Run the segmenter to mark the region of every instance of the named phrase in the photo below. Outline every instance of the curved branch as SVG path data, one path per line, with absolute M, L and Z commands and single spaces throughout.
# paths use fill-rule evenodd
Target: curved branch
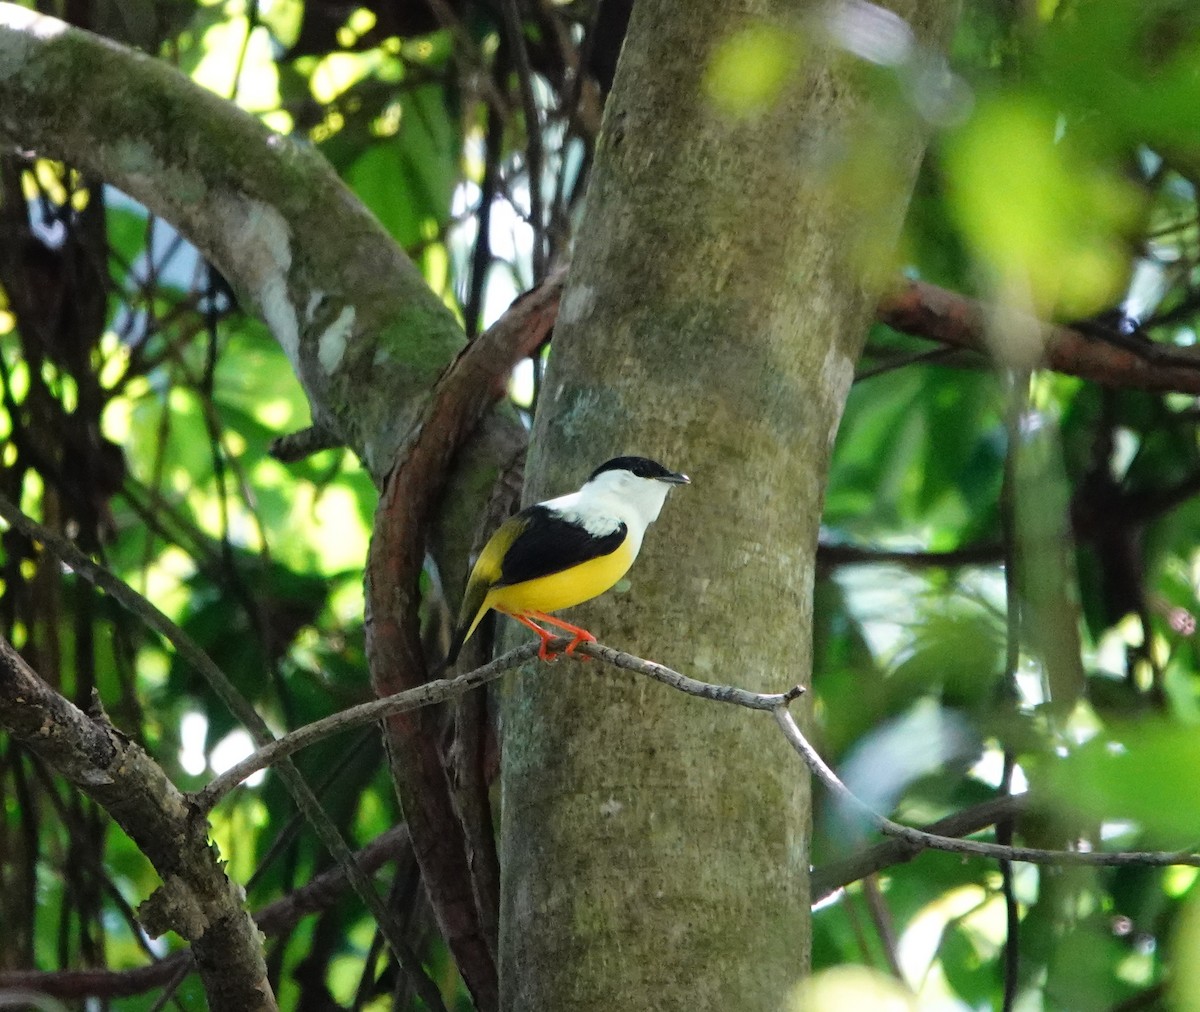
M 453 678 L 433 680 L 386 697 L 351 707 L 303 726 L 260 748 L 215 778 L 194 796 L 194 803 L 203 812 L 209 811 L 238 784 L 256 772 L 329 736 L 393 716 L 446 701 L 497 679 L 509 671 L 533 660 L 537 655 L 539 644 L 529 643 L 515 649 L 472 671 Z M 736 687 L 698 681 L 662 665 L 598 643 L 583 643 L 575 650 L 576 656 L 587 656 L 602 660 L 614 667 L 635 672 L 694 696 L 757 710 L 773 710 L 783 699 L 793 699 L 800 694 L 795 688 L 784 694 L 760 694 Z M 563 648 L 571 641 L 565 638 L 556 642 Z
M 1162 345 L 1151 341 L 1112 343 L 1078 328 L 1037 323 L 1046 338 L 1043 367 L 1068 375 L 1074 375 L 1106 387 L 1164 392 L 1200 393 L 1200 353 L 1191 348 Z M 926 282 L 906 280 L 883 294 L 876 306 L 876 320 L 900 332 L 939 343 L 945 347 L 990 355 L 986 337 L 990 308 L 975 299 Z M 562 275 L 546 280 L 540 289 L 561 295 Z
M 194 820 L 188 803 L 157 764 L 139 746 L 116 732 L 102 715 L 88 716 L 52 689 L 32 671 L 6 639 L 0 637 L 0 725 L 107 811 L 153 864 L 164 884 L 142 906 L 139 916 L 153 935 L 171 929 L 190 941 L 212 1007 L 270 1011 L 277 1008 L 255 926 L 242 905 L 241 889 L 226 877 L 215 847 L 209 846 L 206 822 Z
M 788 710 L 786 702 L 782 702 L 773 709 L 775 718 L 785 737 L 813 774 L 836 798 L 858 813 L 871 825 L 884 835 L 903 842 L 916 850 L 932 849 L 953 853 L 1052 866 L 1078 865 L 1097 866 L 1141 866 L 1154 867 L 1183 866 L 1200 867 L 1200 853 L 1190 852 L 1132 851 L 1128 852 L 1068 851 L 995 844 L 941 835 L 901 824 L 877 813 L 846 786 L 806 739 Z
M 420 574 L 433 522 L 454 457 L 504 390 L 510 368 L 549 336 L 559 306 L 561 271 L 545 284 L 517 299 L 499 322 L 465 348 L 440 379 L 415 435 L 386 478 L 375 517 L 366 573 L 366 622 L 368 659 L 376 695 L 385 697 L 421 685 L 429 677 L 419 628 Z M 476 906 L 463 832 L 455 811 L 441 754 L 439 721 L 427 711 L 393 713 L 384 724 L 391 768 L 431 904 L 457 963 L 480 1009 L 497 1008 L 500 987 L 483 916 Z
M 804 692 L 798 685 L 780 693 L 758 693 L 735 686 L 701 681 L 645 658 L 598 643 L 578 644 L 574 659 L 589 657 L 654 680 L 694 697 L 773 714 L 790 743 L 817 778 L 839 799 L 863 815 L 871 825 L 892 839 L 815 873 L 814 899 L 820 899 L 841 886 L 890 865 L 904 861 L 927 849 L 1048 865 L 1141 866 L 1200 866 L 1200 853 L 1151 851 L 1106 852 L 1055 850 L 1002 845 L 962 839 L 954 834 L 970 834 L 1024 809 L 1030 800 L 1024 795 L 1007 796 L 954 814 L 924 829 L 903 825 L 876 813 L 841 781 L 806 739 L 787 709 Z M 535 658 L 539 644 L 527 643 L 464 675 L 429 682 L 398 694 L 355 706 L 298 729 L 257 751 L 210 783 L 196 798 L 207 810 L 244 778 L 280 759 L 331 735 L 394 715 L 445 701 L 495 679 Z M 553 640 L 550 648 L 562 651 L 571 641 L 567 638 Z
M 1037 323 L 1045 338 L 1044 367 L 1068 375 L 1074 375 L 1106 387 L 1164 392 L 1200 393 L 1200 353 L 1192 348 L 1164 345 L 1149 341 L 1113 343 L 1079 328 Z M 989 307 L 974 299 L 924 281 L 903 281 L 883 294 L 876 306 L 876 320 L 900 332 L 939 343 L 945 347 L 990 355 L 987 338 Z M 539 289 L 551 292 L 562 287 L 562 276 L 547 279 Z
M 906 839 L 890 838 L 846 858 L 812 868 L 811 901 L 815 905 L 851 883 L 888 868 L 911 860 L 926 848 Z M 923 827 L 921 831 L 935 836 L 954 837 L 971 835 L 1022 812 L 1028 807 L 1028 795 L 1001 796 L 953 813 L 938 821 Z
M 200 811 L 208 812 L 245 779 L 265 768 L 332 735 L 377 722 L 388 717 L 446 701 L 495 680 L 513 668 L 532 660 L 537 654 L 537 644 L 527 644 L 511 651 L 473 671 L 450 679 L 436 679 L 382 698 L 353 706 L 302 726 L 261 747 L 213 779 L 193 797 L 194 803 Z
M 66 161 L 111 183 L 175 225 L 228 279 L 242 301 L 267 322 L 307 389 L 315 422 L 351 447 L 379 481 L 425 408 L 434 380 L 465 342 L 463 331 L 411 262 L 311 144 L 276 134 L 229 102 L 201 88 L 167 64 L 19 6 L 0 2 L 0 142 Z

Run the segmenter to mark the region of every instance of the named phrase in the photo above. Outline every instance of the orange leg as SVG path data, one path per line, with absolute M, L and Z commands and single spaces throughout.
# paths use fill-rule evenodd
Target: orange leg
M 574 656 L 574 651 L 581 643 L 588 642 L 597 643 L 596 637 L 586 630 L 545 613 L 537 612 L 528 612 L 527 615 L 571 633 L 574 638 L 564 652 L 569 656 Z M 592 659 L 584 654 L 575 659 L 583 661 L 589 661 Z
M 539 637 L 541 641 L 538 653 L 539 659 L 549 662 L 557 659 L 558 654 L 547 651 L 548 644 L 556 637 L 554 635 L 536 624 L 523 614 L 513 613 L 508 613 L 512 617 L 535 632 Z

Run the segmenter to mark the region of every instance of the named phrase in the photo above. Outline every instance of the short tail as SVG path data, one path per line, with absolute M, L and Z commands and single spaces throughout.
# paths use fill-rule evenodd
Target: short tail
M 446 663 L 447 667 L 455 663 L 463 646 L 473 633 L 487 611 L 486 600 L 489 587 L 478 585 L 473 587 L 469 585 L 458 619 L 458 624 L 447 655 Z

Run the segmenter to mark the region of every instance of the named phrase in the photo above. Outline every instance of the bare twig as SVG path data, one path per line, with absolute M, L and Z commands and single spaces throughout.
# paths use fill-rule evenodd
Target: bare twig
M 301 430 L 285 434 L 274 439 L 268 449 L 269 455 L 283 463 L 293 463 L 328 449 L 345 446 L 345 440 L 325 427 L 318 425 L 313 425 Z
M 479 330 L 484 294 L 489 270 L 493 261 L 491 246 L 491 231 L 492 213 L 500 178 L 500 162 L 503 152 L 505 119 L 494 110 L 488 107 L 484 112 L 486 123 L 484 138 L 484 170 L 480 186 L 480 197 L 476 214 L 477 233 L 471 256 L 471 264 L 467 291 L 463 311 L 464 323 L 468 339 L 474 339 Z
M 757 693 L 734 686 L 700 681 L 661 665 L 598 643 L 584 643 L 576 649 L 575 654 L 584 654 L 606 662 L 615 667 L 635 672 L 699 698 L 741 706 L 750 709 L 776 712 L 779 707 L 785 708 L 804 693 L 803 687 L 797 685 L 781 693 Z
M 1002 879 L 1002 894 L 1004 899 L 1006 926 L 1003 961 L 1003 989 L 1002 1012 L 1013 1012 L 1020 984 L 1020 910 L 1016 890 L 1015 873 L 1012 861 L 1006 859 L 999 862 Z M 1011 797 L 1013 776 L 1016 768 L 1016 758 L 1011 750 L 1005 749 L 1001 790 L 1005 796 Z M 1014 826 L 1011 817 L 996 822 L 995 834 L 997 844 L 1011 845 L 1014 837 Z
M 786 738 L 813 774 L 836 798 L 858 813 L 871 825 L 884 835 L 908 842 L 922 849 L 932 849 L 961 854 L 1044 865 L 1135 866 L 1160 867 L 1178 865 L 1200 867 L 1200 854 L 1192 852 L 1112 852 L 1055 850 L 1003 845 L 943 836 L 900 824 L 877 813 L 851 792 L 806 739 L 783 702 L 774 707 L 774 716 Z
M 535 282 L 541 280 L 546 268 L 545 216 L 542 192 L 542 177 L 544 158 L 540 117 L 534 90 L 533 71 L 531 66 L 522 23 L 516 0 L 501 0 L 505 34 L 515 62 L 526 131 L 526 172 L 530 196 L 529 215 L 534 238 L 532 258 Z
M 599 643 L 583 643 L 574 652 L 650 678 L 695 697 L 772 713 L 789 741 L 813 773 L 835 797 L 865 817 L 866 821 L 896 842 L 895 847 L 871 849 L 861 865 L 838 865 L 838 871 L 818 879 L 818 899 L 845 884 L 890 864 L 905 860 L 926 849 L 1045 865 L 1142 866 L 1200 866 L 1200 854 L 1187 851 L 1173 852 L 1149 851 L 1112 852 L 1056 850 L 994 844 L 948 836 L 944 832 L 972 832 L 1025 805 L 1023 795 L 1000 800 L 994 810 L 981 806 L 933 825 L 929 830 L 902 825 L 878 814 L 848 789 L 805 738 L 787 708 L 803 692 L 799 685 L 781 693 L 758 693 L 733 686 L 699 681 L 667 667 Z M 345 710 L 299 729 L 265 747 L 212 781 L 196 798 L 209 807 L 241 780 L 278 759 L 335 733 L 402 712 L 449 699 L 496 678 L 535 657 L 538 646 L 530 642 L 475 670 L 452 679 L 443 679 Z M 564 638 L 552 641 L 551 649 L 564 649 L 570 641 Z M 848 866 L 852 877 L 844 877 Z
M 961 350 L 951 347 L 939 347 L 892 357 L 857 370 L 854 377 L 854 382 L 859 383 L 872 378 L 905 368 L 911 365 L 943 362 L 947 359 L 961 353 Z M 968 353 L 969 357 L 978 365 L 976 357 Z
M 863 891 L 870 916 L 882 949 L 889 971 L 895 978 L 903 983 L 905 978 L 898 959 L 898 940 L 890 912 L 885 902 L 876 876 L 872 874 L 863 881 Z
M 895 838 L 888 838 L 847 858 L 813 868 L 810 887 L 812 902 L 817 904 L 842 888 L 869 875 L 911 860 L 925 849 L 911 841 Z M 955 837 L 971 835 L 1025 810 L 1028 799 L 1025 795 L 999 797 L 952 814 L 931 824 L 921 827 L 922 831 L 936 836 Z
M 450 679 L 437 679 L 398 693 L 351 707 L 301 727 L 263 746 L 215 778 L 194 796 L 194 802 L 201 811 L 207 812 L 244 779 L 288 756 L 334 734 L 379 721 L 389 716 L 446 701 L 497 678 L 513 668 L 531 660 L 537 653 L 536 644 L 528 644 L 511 651 L 476 670 Z
M 933 551 L 878 548 L 851 544 L 822 542 L 818 545 L 817 556 L 818 565 L 829 566 L 868 564 L 891 564 L 911 569 L 944 568 L 997 565 L 1004 560 L 1004 549 L 1000 543 L 982 543 L 949 550 Z
M 471 32 L 446 0 L 429 0 L 429 7 L 441 26 L 448 31 L 454 40 L 453 53 L 465 83 L 476 89 L 479 97 L 496 113 L 506 118 L 508 113 L 506 101 L 489 72 L 486 59 L 480 50 Z

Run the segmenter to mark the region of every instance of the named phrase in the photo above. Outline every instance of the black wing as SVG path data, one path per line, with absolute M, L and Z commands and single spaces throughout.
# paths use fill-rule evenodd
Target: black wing
M 592 559 L 611 554 L 622 544 L 628 533 L 627 526 L 622 522 L 610 533 L 598 536 L 590 533 L 579 524 L 565 519 L 558 513 L 539 505 L 522 512 L 529 518 L 524 529 L 511 544 L 504 556 L 499 577 L 494 586 L 513 585 L 557 573 Z

